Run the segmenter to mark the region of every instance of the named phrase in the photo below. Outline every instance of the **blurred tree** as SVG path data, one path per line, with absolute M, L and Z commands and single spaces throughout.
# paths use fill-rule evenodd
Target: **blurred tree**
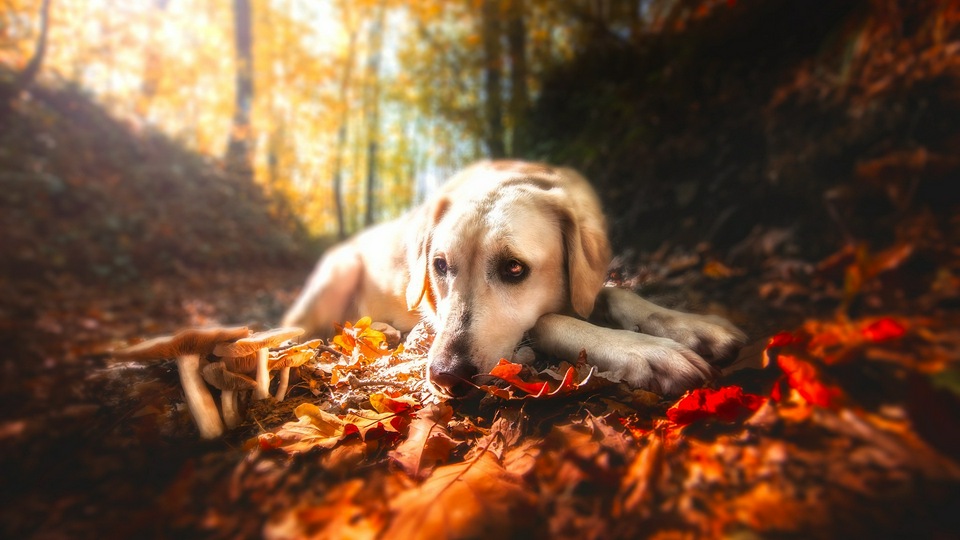
M 341 110 L 339 125 L 337 129 L 337 142 L 334 156 L 333 175 L 332 179 L 335 201 L 337 221 L 337 236 L 342 239 L 347 236 L 343 179 L 344 156 L 347 149 L 347 139 L 350 108 L 348 102 L 350 95 L 350 90 L 358 30 L 347 2 L 342 2 L 342 8 L 344 15 L 344 21 L 349 37 L 349 41 L 341 75 L 339 95 L 339 102 Z
M 511 70 L 510 75 L 510 97 L 509 114 L 512 126 L 512 141 L 510 155 L 522 158 L 527 152 L 527 147 L 522 130 L 518 128 L 523 118 L 527 113 L 530 103 L 526 50 L 527 32 L 524 19 L 525 15 L 525 6 L 523 0 L 507 0 L 508 6 L 507 37 Z
M 0 124 L 4 121 L 9 113 L 11 100 L 16 97 L 33 83 L 42 66 L 46 53 L 48 36 L 50 0 L 43 0 L 41 5 L 39 18 L 40 24 L 40 31 L 33 55 L 27 65 L 16 77 L 10 86 L 0 86 Z
M 381 0 L 375 8 L 376 12 L 369 30 L 369 46 L 367 72 L 365 84 L 364 114 L 366 122 L 367 154 L 367 198 L 364 224 L 368 226 L 374 223 L 376 186 L 378 170 L 379 123 L 380 101 L 380 69 L 383 41 L 383 27 L 386 10 L 386 2 Z
M 487 151 L 492 158 L 501 158 L 506 156 L 504 138 L 501 79 L 502 75 L 501 19 L 502 15 L 501 4 L 499 0 L 482 0 L 481 11 L 481 28 L 484 56 L 484 111 L 485 129 L 484 136 L 486 140 Z
M 235 64 L 235 106 L 226 155 L 227 168 L 233 173 L 252 180 L 253 174 L 253 148 L 254 140 L 251 123 L 251 117 L 254 95 L 254 71 L 252 13 L 251 0 L 233 0 Z

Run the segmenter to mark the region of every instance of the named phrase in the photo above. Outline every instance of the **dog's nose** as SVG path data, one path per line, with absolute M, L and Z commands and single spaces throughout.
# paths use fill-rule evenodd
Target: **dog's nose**
M 475 367 L 468 363 L 457 363 L 453 365 L 446 365 L 430 366 L 430 381 L 448 395 L 452 397 L 462 397 L 466 395 L 475 387 L 472 381 L 473 376 L 478 372 Z

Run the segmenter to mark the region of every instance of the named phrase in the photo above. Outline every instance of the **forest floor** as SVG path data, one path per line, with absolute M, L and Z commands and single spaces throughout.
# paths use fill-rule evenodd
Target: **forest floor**
M 162 213 L 142 224 L 143 246 L 118 236 L 116 249 L 95 232 L 102 216 L 65 203 L 100 174 L 40 171 L 19 145 L 48 145 L 33 123 L 25 123 L 19 139 L 5 138 L 5 172 L 21 167 L 29 178 L 46 178 L 46 195 L 25 201 L 3 196 L 5 219 L 22 214 L 16 231 L 4 228 L 4 245 L 21 266 L 7 265 L 0 283 L 0 335 L 3 347 L 0 535 L 6 538 L 245 537 L 291 538 L 450 537 L 614 538 L 742 535 L 746 537 L 953 536 L 960 525 L 960 218 L 919 211 L 901 217 L 894 240 L 877 249 L 853 241 L 828 258 L 809 259 L 787 230 L 760 230 L 731 250 L 679 246 L 666 239 L 661 249 L 615 260 L 610 282 L 639 290 L 672 306 L 727 316 L 747 331 L 752 341 L 709 387 L 681 396 L 662 396 L 606 381 L 583 359 L 537 360 L 531 369 L 502 365 L 484 386 L 487 395 L 480 401 L 438 402 L 424 391 L 420 376 L 430 335 L 417 333 L 400 349 L 381 350 L 377 333 L 346 329 L 340 352 L 327 352 L 300 369 L 287 401 L 244 402 L 242 424 L 218 440 L 202 441 L 185 409 L 174 363 L 122 361 L 111 352 L 141 339 L 206 324 L 246 324 L 257 331 L 274 327 L 309 272 L 311 259 L 295 251 L 269 254 L 267 264 L 243 263 L 263 256 L 234 229 L 224 258 L 215 251 L 177 253 L 191 264 L 157 268 L 137 264 L 155 250 L 168 250 L 171 237 L 218 238 L 221 230 L 187 231 L 190 222 Z M 126 255 L 92 272 L 84 247 L 99 244 L 104 252 Z M 93 152 L 80 152 L 93 171 L 110 170 Z M 69 132 L 48 129 L 62 147 Z M 243 220 L 224 208 L 221 221 Z M 51 105 L 43 114 L 69 115 Z M 147 155 L 163 145 L 145 142 Z

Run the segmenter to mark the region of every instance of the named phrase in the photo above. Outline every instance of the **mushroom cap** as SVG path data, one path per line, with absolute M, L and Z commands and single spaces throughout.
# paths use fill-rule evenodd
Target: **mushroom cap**
M 221 362 L 214 362 L 209 364 L 202 369 L 202 374 L 207 383 L 221 390 L 235 391 L 242 390 L 253 390 L 257 385 L 256 381 L 247 376 L 229 371 Z
M 305 330 L 298 327 L 284 327 L 256 333 L 230 343 L 222 343 L 216 346 L 213 351 L 217 356 L 224 357 L 239 357 L 249 355 L 263 348 L 268 348 L 275 347 L 292 338 L 303 334 Z
M 195 354 L 204 355 L 208 354 L 220 343 L 229 342 L 249 336 L 251 331 L 246 327 L 208 327 L 206 328 L 189 328 L 181 330 L 171 336 L 163 336 L 147 340 L 137 344 L 114 352 L 115 356 L 127 358 L 142 359 L 174 358 L 189 354 Z
M 223 357 L 221 358 L 226 368 L 230 371 L 237 373 L 242 373 L 246 374 L 255 373 L 257 366 L 258 359 L 256 353 L 238 357 Z
M 268 360 L 268 368 L 272 370 L 283 368 L 299 367 L 314 357 L 317 352 L 312 349 L 306 348 L 304 349 L 292 350 L 283 351 L 281 355 L 274 359 Z

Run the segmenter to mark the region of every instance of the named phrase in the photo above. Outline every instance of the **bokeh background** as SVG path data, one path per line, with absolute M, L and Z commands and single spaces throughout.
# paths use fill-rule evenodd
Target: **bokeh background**
M 1 536 L 46 538 L 189 534 L 217 529 L 196 512 L 172 520 L 173 510 L 152 506 L 164 496 L 203 491 L 228 475 L 238 456 L 196 442 L 169 366 L 131 368 L 113 363 L 109 352 L 131 340 L 213 322 L 274 326 L 324 247 L 370 224 L 394 217 L 420 201 L 455 170 L 478 159 L 509 157 L 573 166 L 593 181 L 605 204 L 616 255 L 610 278 L 676 305 L 731 317 L 762 346 L 768 336 L 815 316 L 901 315 L 928 318 L 905 326 L 943 329 L 936 355 L 955 357 L 957 338 L 946 330 L 960 303 L 960 220 L 960 2 L 953 0 L 136 0 L 3 0 L 0 4 L 0 441 Z M 955 369 L 935 384 L 953 389 L 922 403 L 938 412 L 922 434 L 939 450 L 957 457 L 960 388 Z M 930 491 L 927 534 L 948 532 L 956 481 Z M 910 380 L 929 390 L 932 368 Z M 888 507 L 912 512 L 906 496 Z

